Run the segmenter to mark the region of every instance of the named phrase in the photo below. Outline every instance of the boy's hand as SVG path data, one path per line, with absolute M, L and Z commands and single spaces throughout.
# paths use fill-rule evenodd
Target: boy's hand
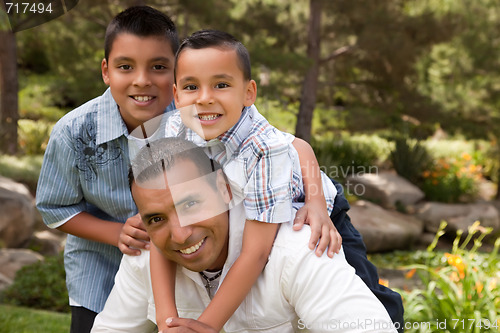
M 189 333 L 217 333 L 217 331 L 209 326 L 199 321 L 193 319 L 181 318 L 168 318 L 166 322 L 169 329 L 161 331 L 160 333 L 172 332 Z
M 327 256 L 331 258 L 333 257 L 334 253 L 339 253 L 342 242 L 342 239 L 340 235 L 330 219 L 324 206 L 318 206 L 311 203 L 307 203 L 297 211 L 294 221 L 293 229 L 297 231 L 301 229 L 304 224 L 309 224 L 311 229 L 311 236 L 309 244 L 309 247 L 312 251 L 316 246 L 316 250 L 315 252 L 317 256 L 321 256 L 328 246 Z
M 141 251 L 137 249 L 144 249 L 148 250 L 150 246 L 149 237 L 145 229 L 139 214 L 138 214 L 126 220 L 122 228 L 119 236 L 118 247 L 123 254 L 134 255 L 140 255 Z

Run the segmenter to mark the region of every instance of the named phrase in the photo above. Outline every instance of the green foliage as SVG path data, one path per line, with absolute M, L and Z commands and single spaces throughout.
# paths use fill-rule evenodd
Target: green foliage
M 406 138 L 396 138 L 394 148 L 390 154 L 390 159 L 394 168 L 398 174 L 413 183 L 419 183 L 421 179 L 423 171 L 427 170 L 431 162 L 431 158 L 426 148 L 418 142 L 413 142 Z
M 19 307 L 4 305 L 0 305 L 0 321 L 2 324 L 0 327 L 0 333 L 37 333 L 41 332 L 60 333 L 66 333 L 69 331 L 71 319 L 69 314 L 65 314 Z
M 375 173 L 379 171 L 377 165 L 387 157 L 389 147 L 386 141 L 374 136 L 359 135 L 361 136 L 343 136 L 339 138 L 331 140 L 314 140 L 311 144 L 314 150 L 321 169 L 330 177 L 340 181 L 344 180 L 347 176 L 360 173 Z
M 68 295 L 65 282 L 65 274 L 62 254 L 54 257 L 47 257 L 44 261 L 23 267 L 17 273 L 13 284 L 6 289 L 2 294 L 2 302 L 8 304 L 22 306 L 54 311 L 65 312 L 69 312 Z
M 478 190 L 478 182 L 482 176 L 482 168 L 473 161 L 471 155 L 465 153 L 459 158 L 442 158 L 435 161 L 430 169 L 423 172 L 423 180 L 420 185 L 428 200 L 453 203 L 452 202 L 470 201 L 476 197 Z
M 482 256 L 478 251 L 482 245 L 483 238 L 491 232 L 492 228 L 483 228 L 477 222 L 469 228 L 467 237 L 460 243 L 462 232 L 458 233 L 451 252 L 443 255 L 434 251 L 438 238 L 443 235 L 446 224 L 443 222 L 432 244 L 428 247 L 426 256 L 430 259 L 424 264 L 413 264 L 405 267 L 411 275 L 416 271 L 424 284 L 424 289 L 417 288 L 411 291 L 398 290 L 402 295 L 405 307 L 405 321 L 412 323 L 429 323 L 429 326 L 421 327 L 407 332 L 427 332 L 462 333 L 497 332 L 500 325 L 500 263 L 497 258 L 500 241 L 500 237 L 496 240 L 493 252 Z
M 40 172 L 43 156 L 41 155 L 30 155 L 20 156 L 0 155 L 0 175 L 14 180 L 27 185 L 32 193 L 35 193 L 37 183 Z
M 41 120 L 36 121 L 25 119 L 20 119 L 18 122 L 18 136 L 19 146 L 23 152 L 29 155 L 43 154 L 47 145 L 52 128 L 54 124 L 52 122 L 48 122 Z

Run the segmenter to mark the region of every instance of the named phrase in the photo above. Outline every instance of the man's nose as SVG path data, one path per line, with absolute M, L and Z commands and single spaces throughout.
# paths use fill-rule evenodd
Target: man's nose
M 171 217 L 169 222 L 171 225 L 171 240 L 176 243 L 181 244 L 185 243 L 188 238 L 192 235 L 192 229 L 191 225 L 183 226 L 180 221 L 177 214 L 174 215 L 176 216 Z
M 149 71 L 146 69 L 137 69 L 135 75 L 133 84 L 136 86 L 143 87 L 150 86 L 152 83 L 150 78 Z

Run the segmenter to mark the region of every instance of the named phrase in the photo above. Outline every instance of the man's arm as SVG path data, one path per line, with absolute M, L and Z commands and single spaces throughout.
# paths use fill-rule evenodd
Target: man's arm
M 119 270 L 116 275 L 115 280 L 115 284 L 110 294 L 103 310 L 96 318 L 91 333 L 114 332 L 128 332 L 132 333 L 143 332 L 154 332 L 157 326 L 147 317 L 154 319 L 154 304 L 150 304 L 149 300 L 152 298 L 150 283 L 149 264 L 149 251 L 143 251 L 141 255 L 136 257 L 124 256 L 121 262 Z

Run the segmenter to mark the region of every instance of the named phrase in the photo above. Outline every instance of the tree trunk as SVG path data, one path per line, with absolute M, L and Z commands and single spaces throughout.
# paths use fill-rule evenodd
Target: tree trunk
M 17 123 L 19 118 L 18 109 L 18 89 L 17 70 L 16 47 L 16 42 L 14 33 L 10 31 L 4 31 L 0 30 L 0 152 L 14 155 L 17 151 Z
M 320 50 L 320 36 L 322 0 L 310 0 L 310 15 L 308 25 L 308 35 L 307 56 L 312 63 L 306 73 L 302 88 L 301 97 L 301 101 L 298 114 L 295 135 L 307 141 L 310 141 L 312 124 L 312 117 L 316 102 L 316 94 L 319 72 Z

